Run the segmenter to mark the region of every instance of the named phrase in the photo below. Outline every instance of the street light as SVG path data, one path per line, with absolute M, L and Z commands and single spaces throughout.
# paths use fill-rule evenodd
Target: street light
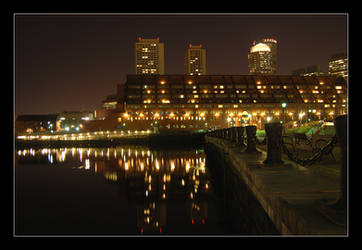
M 283 132 L 285 135 L 285 108 L 287 107 L 287 103 L 286 102 L 282 102 L 281 104 L 283 113 Z

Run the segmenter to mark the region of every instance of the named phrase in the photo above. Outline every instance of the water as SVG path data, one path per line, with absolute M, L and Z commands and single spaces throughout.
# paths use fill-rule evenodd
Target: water
M 202 149 L 198 149 L 178 151 L 155 151 L 145 147 L 127 146 L 112 148 L 86 148 L 32 149 L 18 150 L 16 154 L 15 171 L 15 235 L 161 235 L 222 235 L 232 233 L 226 223 L 222 198 L 215 189 L 213 180 L 206 165 L 206 155 Z

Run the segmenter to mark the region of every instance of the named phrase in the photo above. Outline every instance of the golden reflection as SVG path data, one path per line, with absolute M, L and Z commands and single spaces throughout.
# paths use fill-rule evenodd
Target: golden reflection
M 103 176 L 107 181 L 119 184 L 119 188 L 122 189 L 121 195 L 127 195 L 134 198 L 137 202 L 136 207 L 141 210 L 137 214 L 137 223 L 139 232 L 162 232 L 167 229 L 166 210 L 168 201 L 175 198 L 188 201 L 184 205 L 188 212 L 189 219 L 196 223 L 204 224 L 206 219 L 208 194 L 212 191 L 208 170 L 205 165 L 205 155 L 203 151 L 197 150 L 177 152 L 152 151 L 145 147 L 139 146 L 131 147 L 97 148 L 68 148 L 52 149 L 46 148 L 37 150 L 33 149 L 18 150 L 15 157 L 27 159 L 27 158 L 42 157 L 52 165 L 57 164 L 60 166 L 71 167 L 80 171 L 88 171 Z M 82 168 L 79 167 L 81 161 Z

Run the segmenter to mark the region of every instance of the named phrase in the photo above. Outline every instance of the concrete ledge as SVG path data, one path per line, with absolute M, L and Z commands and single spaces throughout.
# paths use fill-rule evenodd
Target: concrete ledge
M 338 197 L 340 190 L 338 182 L 316 175 L 311 171 L 305 168 L 291 164 L 276 166 L 267 166 L 261 162 L 267 158 L 265 152 L 251 153 L 246 153 L 241 147 L 236 147 L 228 141 L 216 138 L 206 137 L 206 143 L 213 145 L 215 149 L 223 153 L 224 157 L 223 161 L 229 162 L 230 168 L 233 168 L 240 178 L 247 186 L 251 191 L 259 202 L 279 232 L 284 235 L 332 235 L 341 236 L 346 235 L 346 226 L 339 226 L 334 224 L 319 213 L 316 204 L 317 201 L 326 200 L 333 200 Z

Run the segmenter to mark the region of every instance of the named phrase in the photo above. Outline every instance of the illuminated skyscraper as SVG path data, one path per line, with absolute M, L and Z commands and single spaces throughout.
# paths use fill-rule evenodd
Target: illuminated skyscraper
M 268 38 L 266 39 L 262 39 L 258 42 L 254 41 L 253 46 L 252 46 L 248 55 L 248 66 L 249 74 L 263 74 L 272 75 L 276 74 L 277 70 L 277 41 L 273 39 Z
M 165 74 L 164 67 L 164 43 L 159 42 L 159 38 L 155 39 L 142 39 L 140 36 L 135 44 L 135 74 L 158 74 L 162 75 Z
M 329 60 L 328 67 L 328 74 L 332 76 L 338 76 L 343 77 L 347 82 L 348 74 L 348 63 L 347 54 L 345 53 L 340 53 L 338 54 L 332 55 Z
M 206 73 L 206 50 L 202 48 L 202 45 L 196 46 L 191 45 L 193 44 L 189 44 L 189 48 L 187 50 L 185 54 L 184 69 L 185 67 L 185 74 L 190 75 L 205 75 Z

